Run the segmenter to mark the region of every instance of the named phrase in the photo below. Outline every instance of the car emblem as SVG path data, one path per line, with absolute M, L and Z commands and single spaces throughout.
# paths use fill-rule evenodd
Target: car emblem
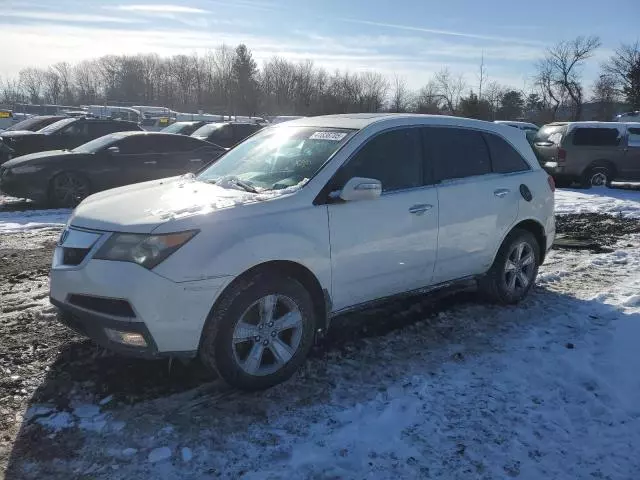
M 61 246 L 65 241 L 68 236 L 69 232 L 69 231 L 66 227 L 62 232 L 58 241 L 58 245 Z

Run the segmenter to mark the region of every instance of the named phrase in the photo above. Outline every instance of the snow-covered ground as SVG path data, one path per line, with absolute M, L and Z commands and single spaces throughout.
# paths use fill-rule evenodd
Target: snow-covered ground
M 628 237 L 609 253 L 554 251 L 541 271 L 536 292 L 520 306 L 507 308 L 472 303 L 453 307 L 393 333 L 364 340 L 361 346 L 311 360 L 303 373 L 285 384 L 255 395 L 224 391 L 215 383 L 181 394 L 128 405 L 109 395 L 87 397 L 80 383 L 67 408 L 59 410 L 50 405 L 31 405 L 23 422 L 40 424 L 52 447 L 68 441 L 78 449 L 73 454 L 22 463 L 19 468 L 25 478 L 68 476 L 113 479 L 147 478 L 166 479 L 222 477 L 252 479 L 330 478 L 377 479 L 415 478 L 634 479 L 640 474 L 640 380 L 638 376 L 640 325 L 640 237 Z
M 56 404 L 34 404 L 14 414 L 26 433 L 19 435 L 20 452 L 10 460 L 14 478 L 194 479 L 215 477 L 253 479 L 331 478 L 360 479 L 435 478 L 608 479 L 630 480 L 640 478 L 640 348 L 640 235 L 623 237 L 609 252 L 553 250 L 540 272 L 535 292 L 519 306 L 503 307 L 461 302 L 432 315 L 420 300 L 405 311 L 370 315 L 388 315 L 387 322 L 400 322 L 409 314 L 422 320 L 385 335 L 372 336 L 313 357 L 297 377 L 269 391 L 251 394 L 230 391 L 217 381 L 185 392 L 130 404 L 116 391 L 106 391 L 78 380 L 65 400 Z M 558 190 L 556 197 L 557 213 L 598 212 L 640 219 L 640 190 Z M 40 322 L 55 315 L 47 300 L 46 274 L 17 283 L 6 297 L 2 321 L 18 325 L 29 311 Z M 38 229 L 64 224 L 69 211 L 0 212 L 0 234 L 29 229 L 36 239 Z M 36 439 L 29 426 L 41 428 Z
M 579 189 L 558 189 L 555 194 L 556 210 L 557 214 L 576 213 L 598 213 L 614 215 L 619 215 L 628 218 L 640 218 L 640 190 L 636 189 L 602 188 L 594 188 L 589 190 Z

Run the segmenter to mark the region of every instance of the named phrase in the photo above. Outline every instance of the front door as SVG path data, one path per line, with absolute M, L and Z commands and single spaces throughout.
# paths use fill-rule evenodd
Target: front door
M 379 199 L 330 203 L 328 207 L 331 251 L 333 309 L 336 311 L 372 300 L 419 288 L 430 283 L 434 265 L 437 243 L 438 207 L 437 189 L 428 182 L 423 166 L 419 128 L 403 128 L 384 132 L 369 140 L 337 173 L 330 188 L 337 191 L 352 177 L 374 178 L 382 182 L 383 192 Z
M 517 173 L 506 175 L 493 171 L 489 151 L 489 143 L 479 131 L 454 127 L 430 127 L 425 129 L 425 143 L 427 150 L 427 157 L 434 165 L 440 209 L 437 261 L 433 281 L 439 283 L 483 273 L 490 267 L 497 244 L 517 218 L 519 203 L 521 196 L 519 189 L 521 181 Z M 528 170 L 526 162 L 522 161 L 523 169 Z

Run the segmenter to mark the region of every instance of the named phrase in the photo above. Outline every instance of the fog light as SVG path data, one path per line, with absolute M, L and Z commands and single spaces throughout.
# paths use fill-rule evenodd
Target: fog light
M 105 330 L 108 338 L 112 341 L 120 343 L 125 345 L 137 347 L 146 347 L 147 343 L 142 335 L 140 333 L 120 331 L 107 328 Z

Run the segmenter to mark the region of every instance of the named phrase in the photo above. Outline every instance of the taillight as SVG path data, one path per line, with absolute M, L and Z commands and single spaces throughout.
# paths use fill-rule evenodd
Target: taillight
M 567 153 L 567 152 L 565 149 L 558 147 L 557 153 L 557 157 L 558 161 L 566 161 Z
M 555 181 L 553 177 L 552 176 L 548 176 L 548 184 L 552 192 L 555 192 L 556 188 Z

